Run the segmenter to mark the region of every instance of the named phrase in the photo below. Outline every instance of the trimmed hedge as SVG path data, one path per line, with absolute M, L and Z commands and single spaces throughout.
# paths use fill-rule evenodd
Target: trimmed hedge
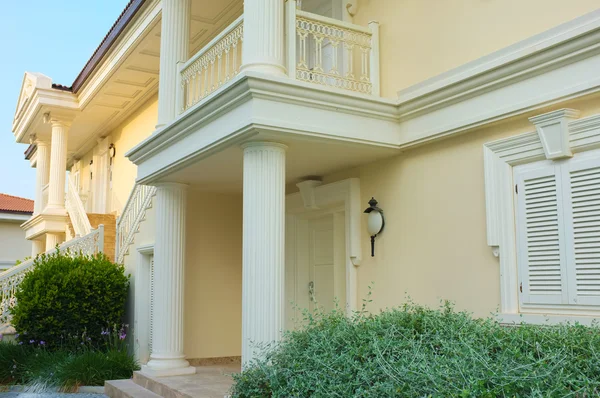
M 469 313 L 455 311 L 449 303 L 436 310 L 408 303 L 402 308 L 387 310 L 377 315 L 359 313 L 348 319 L 341 310 L 306 317 L 306 326 L 300 330 L 286 333 L 280 343 L 267 351 L 263 359 L 254 362 L 243 372 L 235 376 L 232 397 L 486 397 L 600 397 L 600 334 L 598 328 L 575 325 L 506 327 L 491 319 L 473 319 Z
M 130 278 L 124 275 L 124 267 L 113 263 L 102 253 L 92 256 L 77 255 L 73 257 L 57 252 L 50 255 L 40 255 L 35 260 L 33 270 L 24 277 L 19 289 L 15 294 L 17 302 L 12 311 L 12 323 L 18 334 L 18 341 L 28 345 L 41 345 L 49 349 L 65 348 L 89 342 L 94 345 L 103 343 L 104 339 L 102 332 L 113 325 L 120 324 L 124 313 Z

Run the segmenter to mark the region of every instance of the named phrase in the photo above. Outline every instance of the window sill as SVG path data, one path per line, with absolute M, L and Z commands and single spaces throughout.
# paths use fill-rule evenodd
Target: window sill
M 582 325 L 590 326 L 594 322 L 600 322 L 600 317 L 576 315 L 554 314 L 543 314 L 521 313 L 501 313 L 496 316 L 498 321 L 504 324 L 512 324 L 514 325 L 523 323 L 543 325 L 553 325 L 561 323 L 578 323 Z

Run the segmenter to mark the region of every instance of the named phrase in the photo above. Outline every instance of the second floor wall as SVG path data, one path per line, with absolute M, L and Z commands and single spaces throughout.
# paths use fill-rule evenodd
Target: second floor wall
M 352 22 L 365 27 L 372 20 L 380 21 L 381 93 L 384 97 L 396 98 L 398 91 L 540 33 L 599 8 L 600 4 L 597 0 L 580 0 L 574 1 L 552 0 L 358 0 L 358 8 Z
M 134 112 L 130 117 L 98 142 L 96 146 L 85 154 L 80 160 L 75 162 L 71 170 L 71 178 L 78 182 L 79 193 L 88 213 L 113 213 L 120 214 L 135 184 L 136 172 L 136 166 L 124 156 L 126 152 L 153 132 L 155 128 L 157 117 L 157 96 L 155 95 Z M 109 149 L 112 145 L 115 155 L 111 159 Z M 78 172 L 80 177 L 75 177 Z

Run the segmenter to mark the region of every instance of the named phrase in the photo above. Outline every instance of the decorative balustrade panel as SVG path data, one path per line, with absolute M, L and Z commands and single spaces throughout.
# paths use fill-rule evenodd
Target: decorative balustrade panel
M 180 94 L 184 99 L 180 111 L 183 112 L 216 90 L 237 75 L 240 71 L 242 56 L 243 22 L 243 17 L 240 17 L 230 25 L 199 52 L 180 68 Z
M 372 65 L 373 34 L 369 29 L 337 20 L 297 10 L 295 22 L 296 44 L 296 79 L 339 88 L 367 94 L 371 94 L 373 90 L 373 84 L 372 77 L 376 72 L 377 65 Z
M 141 222 L 144 218 L 146 210 L 151 206 L 152 199 L 156 192 L 156 187 L 138 184 L 137 183 L 130 195 L 122 213 L 117 222 L 116 233 L 117 237 L 116 242 L 116 263 L 122 263 L 130 245 L 133 241 L 134 235 L 137 231 Z
M 84 236 L 90 233 L 92 229 L 90 222 L 81 199 L 78 193 L 78 189 L 73 180 L 71 174 L 68 179 L 68 188 L 65 202 L 65 206 L 73 226 L 76 236 Z
M 34 269 L 34 259 L 30 259 L 0 273 L 0 324 L 9 324 L 11 315 L 10 311 L 16 303 L 15 293 L 26 274 Z M 93 230 L 87 235 L 66 242 L 59 246 L 58 250 L 63 253 L 67 253 L 71 255 L 76 255 L 80 253 L 87 255 L 92 255 L 104 251 L 104 228 L 101 224 L 97 229 Z M 56 249 L 51 249 L 44 254 L 52 254 Z

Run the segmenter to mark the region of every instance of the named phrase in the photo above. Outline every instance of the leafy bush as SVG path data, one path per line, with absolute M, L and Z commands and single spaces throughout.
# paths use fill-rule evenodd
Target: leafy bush
M 103 253 L 92 256 L 79 255 L 74 257 L 57 252 L 50 255 L 41 255 L 35 259 L 33 270 L 24 277 L 19 289 L 15 294 L 17 302 L 12 311 L 12 323 L 18 333 L 18 340 L 25 344 L 42 345 L 50 349 L 81 344 L 83 340 L 100 344 L 103 340 L 102 330 L 109 325 L 119 324 L 123 316 L 129 283 L 128 277 L 124 275 L 124 266 L 112 263 Z
M 449 303 L 436 310 L 407 303 L 403 308 L 387 310 L 377 315 L 368 315 L 363 312 L 347 318 L 342 311 L 305 317 L 307 324 L 302 330 L 287 332 L 281 342 L 267 351 L 263 359 L 254 362 L 243 372 L 234 376 L 235 383 L 232 389 L 232 397 L 447 397 L 591 397 L 600 395 L 600 334 L 598 328 L 573 325 L 507 327 L 491 319 L 474 319 L 466 312 L 455 312 Z

